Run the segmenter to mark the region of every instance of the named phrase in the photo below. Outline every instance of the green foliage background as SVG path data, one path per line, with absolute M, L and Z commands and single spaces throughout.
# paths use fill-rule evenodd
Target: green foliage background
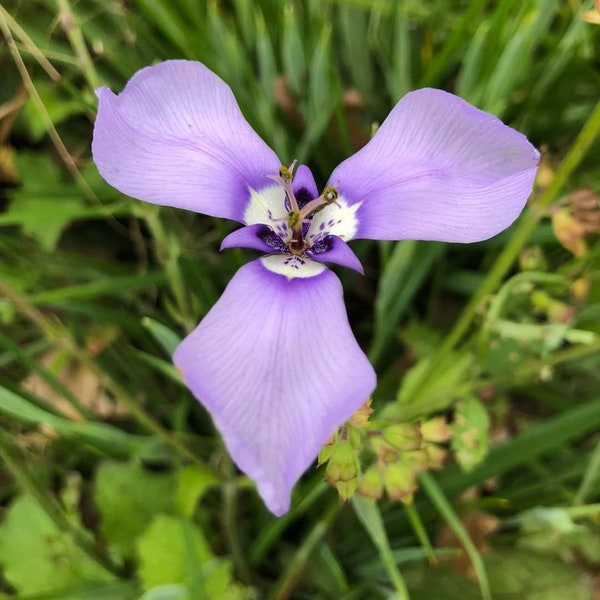
M 600 26 L 592 3 L 578 0 L 261 0 L 11 0 L 0 3 L 0 458 L 0 598 L 83 600 L 309 599 L 591 599 L 600 564 L 598 525 L 600 482 L 600 249 L 598 242 L 600 175 Z M 138 68 L 177 56 L 202 61 L 230 84 L 247 119 L 287 165 L 294 159 L 310 163 L 321 185 L 335 165 L 363 144 L 399 98 L 411 89 L 430 85 L 454 92 L 526 134 L 545 153 L 536 190 L 518 224 L 489 242 L 466 246 L 406 241 L 396 243 L 356 242 L 353 247 L 365 265 L 365 277 L 340 271 L 353 328 L 380 374 L 371 417 L 384 425 L 421 422 L 431 415 L 446 415 L 454 424 L 447 465 L 438 473 L 420 472 L 413 504 L 356 498 L 343 506 L 315 468 L 296 487 L 292 511 L 279 520 L 267 513 L 247 480 L 236 473 L 206 415 L 183 386 L 170 360 L 171 350 L 214 304 L 230 277 L 250 256 L 243 250 L 218 251 L 219 242 L 233 225 L 193 214 L 146 205 L 124 197 L 102 181 L 89 157 L 96 103 L 93 90 L 103 84 L 118 92 Z M 572 192 L 591 189 L 588 208 Z M 582 218 L 592 224 L 584 237 L 577 225 Z

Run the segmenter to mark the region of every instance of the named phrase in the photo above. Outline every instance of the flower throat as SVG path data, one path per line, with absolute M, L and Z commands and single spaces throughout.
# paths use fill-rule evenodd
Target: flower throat
M 292 183 L 297 162 L 295 159 L 288 169 L 285 165 L 280 167 L 278 176 L 268 176 L 282 186 L 286 194 L 285 205 L 288 211 L 287 220 L 288 226 L 292 232 L 291 238 L 287 243 L 288 251 L 295 255 L 303 255 L 310 246 L 304 237 L 313 216 L 319 211 L 333 203 L 337 204 L 338 192 L 335 186 L 327 186 L 319 197 L 312 199 L 303 198 L 306 192 L 304 189 L 300 190 L 297 198 L 292 187 Z

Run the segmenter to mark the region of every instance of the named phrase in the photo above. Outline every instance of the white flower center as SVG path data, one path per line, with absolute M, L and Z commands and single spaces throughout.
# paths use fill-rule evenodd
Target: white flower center
M 299 278 L 308 278 L 316 276 L 323 272 L 327 267 L 323 264 L 315 261 L 307 257 L 303 257 L 295 255 L 277 254 L 265 256 L 260 259 L 264 267 L 270 271 L 288 278 L 288 279 Z
M 311 259 L 309 255 L 313 256 L 327 252 L 332 245 L 328 242 L 328 236 L 335 236 L 345 241 L 349 241 L 356 235 L 359 223 L 356 214 L 361 203 L 350 205 L 346 199 L 339 195 L 335 187 L 326 187 L 321 196 L 307 201 L 305 187 L 303 199 L 299 201 L 292 186 L 292 173 L 294 164 L 289 170 L 282 166 L 281 175 L 270 177 L 276 182 L 259 190 L 249 189 L 250 198 L 243 217 L 246 225 L 262 224 L 268 226 L 273 232 L 270 236 L 269 245 L 282 253 L 261 258 L 264 266 L 271 271 L 290 278 L 299 277 L 314 277 L 327 268 L 319 262 Z

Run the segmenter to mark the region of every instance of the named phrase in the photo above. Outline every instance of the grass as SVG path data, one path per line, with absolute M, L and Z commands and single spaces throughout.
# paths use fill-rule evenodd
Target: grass
M 597 532 L 599 481 L 600 253 L 596 229 L 574 255 L 557 225 L 557 213 L 566 206 L 577 218 L 572 192 L 587 188 L 600 192 L 599 26 L 581 19 L 593 2 L 533 0 L 457 1 L 375 0 L 241 0 L 196 2 L 192 0 L 11 0 L 0 3 L 0 65 L 0 452 L 1 456 L 0 598 L 135 600 L 200 598 L 341 599 L 566 598 L 593 598 L 589 582 L 600 564 Z M 215 303 L 230 277 L 250 256 L 241 250 L 218 253 L 218 245 L 232 225 L 190 213 L 147 206 L 122 196 L 103 182 L 91 161 L 89 148 L 96 105 L 93 90 L 103 84 L 118 92 L 136 70 L 159 60 L 182 57 L 202 61 L 230 84 L 247 119 L 284 162 L 307 160 L 321 184 L 339 162 L 358 148 L 406 90 L 435 86 L 458 94 L 525 133 L 544 155 L 535 192 L 518 224 L 490 241 L 468 246 L 420 242 L 356 242 L 353 247 L 365 266 L 365 278 L 340 270 L 353 329 L 378 371 L 373 420 L 387 423 L 422 422 L 437 414 L 454 420 L 458 406 L 480 406 L 487 422 L 472 421 L 480 443 L 476 453 L 458 434 L 444 446 L 450 455 L 442 471 L 422 473 L 413 503 L 356 500 L 345 506 L 322 480 L 323 469 L 309 471 L 297 486 L 291 511 L 279 521 L 265 512 L 250 483 L 233 468 L 206 414 L 189 395 L 170 362 L 171 350 Z M 487 534 L 481 514 L 498 519 Z M 541 521 L 532 508 L 548 509 Z

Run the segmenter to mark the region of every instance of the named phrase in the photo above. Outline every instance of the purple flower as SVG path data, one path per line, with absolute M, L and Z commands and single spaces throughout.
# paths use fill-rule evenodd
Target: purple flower
M 228 85 L 200 63 L 173 59 L 138 71 L 118 96 L 105 87 L 98 90 L 99 106 L 92 147 L 94 160 L 106 181 L 123 193 L 145 201 L 238 221 L 245 225 L 225 238 L 221 248 L 248 247 L 267 254 L 241 268 L 201 323 L 178 347 L 173 358 L 192 392 L 210 412 L 234 461 L 256 484 L 266 506 L 277 516 L 289 510 L 291 489 L 316 456 L 328 437 L 365 402 L 376 386 L 375 372 L 354 338 L 347 319 L 339 280 L 323 263 L 333 263 L 363 271 L 359 261 L 346 242 L 358 238 L 389 240 L 413 239 L 470 242 L 487 239 L 509 226 L 519 215 L 531 191 L 539 156 L 524 136 L 453 95 L 434 89 L 415 90 L 401 99 L 367 145 L 336 168 L 320 194 L 310 171 L 305 165 L 285 167 L 245 120 Z

